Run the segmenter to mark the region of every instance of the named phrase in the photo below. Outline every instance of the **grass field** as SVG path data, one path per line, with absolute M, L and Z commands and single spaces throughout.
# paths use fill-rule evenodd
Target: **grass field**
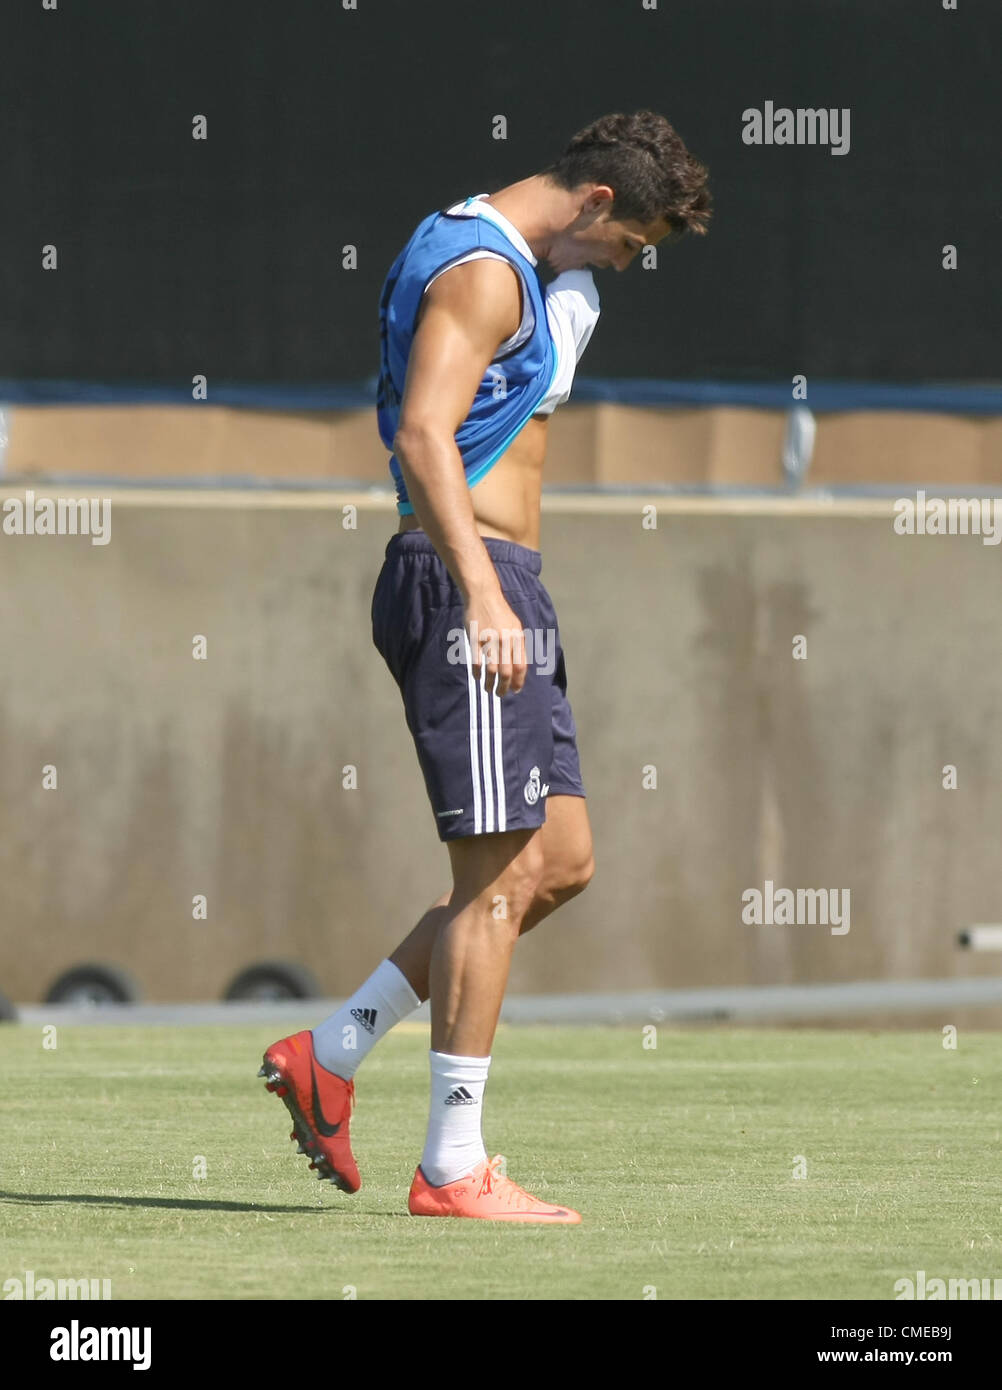
M 116 1299 L 342 1299 L 353 1288 L 359 1299 L 642 1299 L 653 1286 L 658 1299 L 894 1298 L 894 1280 L 916 1274 L 967 1277 L 1002 1276 L 1002 1203 L 998 1187 L 1001 1061 L 998 1035 L 968 1032 L 946 1051 L 939 1033 L 660 1030 L 657 1050 L 642 1049 L 640 1029 L 505 1027 L 498 1033 L 484 1119 L 488 1151 L 507 1154 L 509 1174 L 542 1197 L 579 1208 L 581 1227 L 545 1228 L 409 1218 L 407 1190 L 424 1140 L 428 1030 L 406 1024 L 385 1040 L 360 1071 L 353 1137 L 364 1188 L 352 1198 L 316 1181 L 288 1138 L 287 1110 L 254 1076 L 272 1032 L 256 1028 L 60 1028 L 55 1049 L 43 1050 L 41 1029 L 6 1025 L 0 1032 L 5 1085 L 0 1130 L 0 1277 L 109 1278 Z M 798 1155 L 806 1161 L 806 1177 L 793 1177 Z M 192 1177 L 199 1156 L 207 1176 Z

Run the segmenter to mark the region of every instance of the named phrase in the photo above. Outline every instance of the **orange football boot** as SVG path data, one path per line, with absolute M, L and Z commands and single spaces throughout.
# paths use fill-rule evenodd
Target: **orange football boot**
M 360 1189 L 361 1179 L 350 1147 L 349 1122 L 354 1103 L 354 1084 L 329 1072 L 316 1061 L 311 1031 L 306 1030 L 276 1042 L 267 1049 L 258 1075 L 267 1078 L 266 1089 L 282 1098 L 292 1117 L 294 1126 L 290 1138 L 298 1141 L 298 1152 L 310 1156 L 309 1168 L 316 1170 L 319 1180 L 328 1179 L 343 1192 L 352 1193 Z
M 428 1183 L 419 1165 L 410 1190 L 408 1206 L 411 1215 L 477 1218 L 486 1220 L 532 1222 L 547 1224 L 577 1224 L 581 1222 L 581 1214 L 568 1208 L 548 1204 L 526 1192 L 499 1172 L 504 1160 L 499 1154 L 489 1161 L 483 1160 L 470 1174 L 438 1188 Z

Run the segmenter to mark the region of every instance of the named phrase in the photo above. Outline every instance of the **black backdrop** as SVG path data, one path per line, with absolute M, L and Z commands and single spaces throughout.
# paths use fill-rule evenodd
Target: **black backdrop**
M 229 382 L 356 382 L 376 372 L 378 287 L 392 258 L 423 214 L 465 193 L 490 191 L 541 168 L 579 126 L 605 112 L 650 106 L 665 113 L 709 169 L 717 209 L 710 235 L 663 251 L 659 271 L 598 275 L 605 315 L 584 360 L 589 377 L 788 378 L 792 375 L 910 381 L 1000 378 L 1002 188 L 1002 7 L 994 0 L 961 0 L 955 13 L 936 0 L 661 0 L 653 12 L 639 0 L 363 0 L 346 12 L 339 0 L 59 0 L 56 11 L 12 0 L 4 7 L 0 248 L 0 377 L 184 384 L 198 371 Z M 851 108 L 851 151 L 840 158 L 818 147 L 745 146 L 740 113 L 769 100 L 778 106 Z M 59 270 L 42 272 L 41 247 L 58 246 Z M 958 246 L 959 269 L 941 269 L 943 244 Z M 191 139 L 193 115 L 208 117 L 208 141 Z M 342 269 L 341 246 L 358 246 L 358 269 Z M 507 116 L 508 140 L 492 140 L 492 116 Z

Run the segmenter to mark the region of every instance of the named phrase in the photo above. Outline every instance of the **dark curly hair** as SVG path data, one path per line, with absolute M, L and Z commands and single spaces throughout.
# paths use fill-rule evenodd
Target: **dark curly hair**
M 710 218 L 712 201 L 707 184 L 708 170 L 688 152 L 680 136 L 663 116 L 647 109 L 630 115 L 616 114 L 605 115 L 575 134 L 561 157 L 541 172 L 560 187 L 571 190 L 585 183 L 606 184 L 615 191 L 611 215 L 622 221 L 635 220 L 647 223 L 664 218 L 676 236 L 688 232 L 704 235 Z

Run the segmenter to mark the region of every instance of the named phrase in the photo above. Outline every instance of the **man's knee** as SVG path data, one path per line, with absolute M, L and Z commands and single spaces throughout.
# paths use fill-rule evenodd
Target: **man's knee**
M 498 905 L 504 912 L 506 919 L 517 928 L 528 914 L 540 891 L 544 878 L 545 866 L 541 848 L 536 841 L 531 841 L 512 863 L 501 880 L 494 886 L 498 890 L 495 897 L 502 900 Z
M 590 845 L 574 856 L 561 858 L 556 864 L 546 866 L 536 895 L 551 906 L 558 906 L 583 892 L 593 877 L 595 868 L 594 857 Z
M 476 872 L 458 881 L 454 890 L 461 901 L 479 900 L 492 920 L 502 924 L 507 923 L 516 932 L 537 898 L 544 875 L 544 856 L 537 835 L 527 839 L 515 853 L 508 855 L 500 839 L 471 852 L 478 856 L 482 852 L 484 862 L 479 864 Z

